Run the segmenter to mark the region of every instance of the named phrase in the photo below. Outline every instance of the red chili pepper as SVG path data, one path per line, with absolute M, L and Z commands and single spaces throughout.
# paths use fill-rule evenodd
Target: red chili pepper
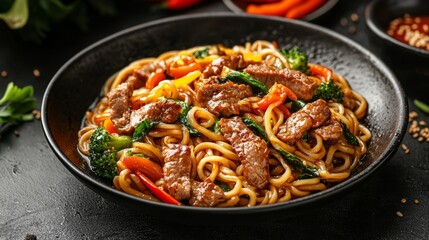
M 202 2 L 204 0 L 167 0 L 163 3 L 162 3 L 161 7 L 164 8 L 171 10 L 183 10 L 187 8 L 191 7 L 197 4 Z
M 138 171 L 136 171 L 134 172 L 139 179 L 155 196 L 162 201 L 166 203 L 177 205 L 182 205 L 182 204 L 170 195 L 161 189 L 156 186 L 151 180 L 140 172 Z

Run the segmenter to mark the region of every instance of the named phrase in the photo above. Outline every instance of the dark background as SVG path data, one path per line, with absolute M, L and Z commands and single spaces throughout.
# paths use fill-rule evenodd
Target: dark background
M 429 143 L 420 143 L 407 133 L 403 141 L 411 150 L 408 155 L 400 148 L 391 160 L 366 183 L 351 193 L 321 207 L 316 211 L 280 220 L 266 219 L 265 224 L 249 225 L 195 225 L 184 218 L 183 223 L 170 222 L 168 216 L 161 220 L 152 218 L 105 200 L 79 182 L 60 162 L 51 150 L 44 136 L 40 120 L 35 120 L 13 128 L 0 138 L 0 239 L 23 239 L 27 236 L 34 236 L 38 239 L 222 239 L 230 238 L 249 239 L 312 239 L 429 239 Z M 8 76 L 0 79 L 0 89 L 2 93 L 8 82 L 12 81 L 19 86 L 34 85 L 39 110 L 45 88 L 56 71 L 70 58 L 82 49 L 100 39 L 125 28 L 156 19 L 181 14 L 229 11 L 221 1 L 207 1 L 186 11 L 172 12 L 159 10 L 154 11 L 145 3 L 122 1 L 118 16 L 95 18 L 91 20 L 88 32 L 82 32 L 72 27 L 53 30 L 43 44 L 39 45 L 23 42 L 2 23 L 0 23 L 0 70 L 7 70 Z M 419 119 L 429 122 L 429 118 L 415 108 L 412 102 L 415 98 L 429 102 L 429 62 L 398 51 L 380 42 L 365 25 L 364 10 L 368 1 L 349 1 L 343 0 L 321 18 L 316 19 L 313 23 L 329 28 L 352 39 L 370 50 L 388 65 L 401 82 L 407 94 L 411 111 L 418 111 Z M 352 22 L 349 17 L 353 12 L 359 15 L 358 22 Z M 37 78 L 33 76 L 33 69 L 39 69 L 42 75 Z M 346 27 L 339 24 L 342 18 L 349 19 Z M 398 218 L 395 211 L 401 211 L 404 216 Z M 356 32 L 350 33 L 350 27 L 356 28 Z M 20 137 L 14 135 L 15 129 L 19 131 Z M 414 204 L 413 199 L 419 199 L 419 204 Z M 401 203 L 401 198 L 406 198 L 407 202 Z

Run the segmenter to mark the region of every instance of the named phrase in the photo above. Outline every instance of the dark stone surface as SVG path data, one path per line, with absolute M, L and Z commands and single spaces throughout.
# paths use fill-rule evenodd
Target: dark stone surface
M 400 148 L 392 159 L 365 184 L 346 196 L 335 200 L 313 212 L 279 221 L 266 220 L 265 224 L 237 226 L 200 225 L 194 228 L 185 218 L 183 224 L 168 222 L 169 215 L 163 220 L 150 218 L 104 199 L 79 182 L 58 160 L 51 150 L 43 134 L 40 121 L 33 121 L 14 128 L 2 136 L 0 143 L 0 239 L 24 239 L 29 236 L 44 239 L 212 239 L 238 238 L 242 239 L 283 238 L 304 239 L 315 238 L 328 239 L 429 239 L 429 144 L 418 142 L 407 133 L 403 141 L 411 150 L 407 156 Z M 121 15 L 114 18 L 104 18 L 93 21 L 87 34 L 72 29 L 57 31 L 43 44 L 39 46 L 21 42 L 16 36 L 7 31 L 3 23 L 0 24 L 0 71 L 4 69 L 9 73 L 7 78 L 0 78 L 0 88 L 2 93 L 8 81 L 13 81 L 20 86 L 31 84 L 35 87 L 35 95 L 40 105 L 44 91 L 50 79 L 67 60 L 83 48 L 102 38 L 127 27 L 151 20 L 178 14 L 229 10 L 219 1 L 210 1 L 184 12 L 170 13 L 159 11 L 152 13 L 144 3 L 133 6 L 121 6 Z M 416 110 L 412 102 L 416 97 L 429 103 L 428 86 L 429 82 L 427 61 L 387 48 L 371 34 L 364 21 L 364 7 L 368 1 L 340 1 L 331 12 L 314 22 L 351 38 L 370 50 L 384 61 L 398 77 L 407 93 L 411 111 Z M 359 13 L 359 21 L 354 23 L 349 20 L 352 13 Z M 339 25 L 341 17 L 349 19 L 347 27 Z M 40 70 L 42 76 L 35 78 L 32 72 L 36 68 Z M 420 119 L 429 122 L 429 117 L 419 111 Z M 401 211 L 405 216 L 401 219 L 395 215 L 395 211 Z M 348 33 L 351 25 L 358 29 L 354 34 Z M 14 130 L 21 132 L 19 137 L 14 136 Z M 407 198 L 407 203 L 401 203 L 401 198 Z M 413 199 L 419 199 L 419 204 L 413 203 Z

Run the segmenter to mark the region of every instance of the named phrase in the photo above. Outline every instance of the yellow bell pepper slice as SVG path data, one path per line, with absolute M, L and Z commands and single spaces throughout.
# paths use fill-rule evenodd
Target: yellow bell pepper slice
M 174 85 L 178 88 L 182 86 L 186 85 L 192 82 L 198 78 L 202 73 L 201 71 L 197 70 L 192 72 L 191 72 L 184 76 L 180 78 L 173 80 Z

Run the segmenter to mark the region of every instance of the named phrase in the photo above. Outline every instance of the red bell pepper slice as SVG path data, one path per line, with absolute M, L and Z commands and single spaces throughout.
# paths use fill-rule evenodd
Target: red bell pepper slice
M 267 95 L 264 96 L 257 104 L 259 109 L 263 110 L 264 112 L 269 106 L 269 105 L 278 101 L 279 101 L 283 103 L 287 98 L 291 99 L 292 101 L 296 101 L 297 97 L 290 89 L 285 86 L 281 84 L 274 84 L 270 89 Z
M 128 169 L 130 169 L 135 172 L 137 171 L 141 172 L 148 177 L 153 181 L 156 181 L 163 177 L 163 171 L 161 167 L 161 166 L 147 158 L 138 156 L 125 156 L 122 162 Z
M 156 186 L 150 179 L 140 172 L 138 171 L 136 171 L 134 172 L 139 179 L 155 196 L 160 200 L 166 203 L 177 205 L 182 205 L 180 202 L 164 191 Z

